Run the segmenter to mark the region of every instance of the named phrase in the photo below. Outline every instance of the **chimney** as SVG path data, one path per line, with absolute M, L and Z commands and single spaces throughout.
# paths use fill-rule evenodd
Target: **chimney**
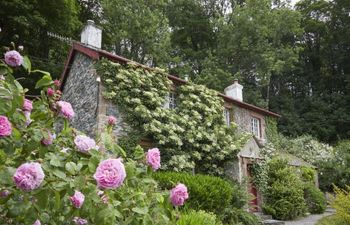
M 226 87 L 224 91 L 227 96 L 239 101 L 243 101 L 243 97 L 242 92 L 243 86 L 238 83 L 238 79 L 235 79 L 233 83 L 233 84 L 229 85 L 231 86 Z
M 94 21 L 92 20 L 88 20 L 81 34 L 81 43 L 89 45 L 97 48 L 101 48 L 102 40 L 102 29 L 95 25 Z

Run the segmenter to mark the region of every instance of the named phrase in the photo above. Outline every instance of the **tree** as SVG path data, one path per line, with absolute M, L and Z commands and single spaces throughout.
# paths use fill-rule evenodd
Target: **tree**
M 280 122 L 279 127 L 284 134 L 296 136 L 304 133 L 308 133 L 326 142 L 335 142 L 340 139 L 349 138 L 350 132 L 348 128 L 350 123 L 349 118 L 349 102 L 350 98 L 349 87 L 349 81 L 350 68 L 347 62 L 349 61 L 350 41 L 348 40 L 350 24 L 348 13 L 350 6 L 349 2 L 345 1 L 320 1 L 307 0 L 299 2 L 296 9 L 302 14 L 303 22 L 303 26 L 305 31 L 300 41 L 304 49 L 300 54 L 299 62 L 297 68 L 286 73 L 282 76 L 273 78 L 271 108 L 277 112 L 281 112 L 284 116 Z
M 148 64 L 154 66 L 159 66 L 168 61 L 168 54 L 170 45 L 169 38 L 169 31 L 168 21 L 163 12 L 164 11 L 165 1 L 146 1 L 138 0 L 134 1 L 120 0 L 102 0 L 103 13 L 103 27 L 107 37 L 104 41 L 106 47 L 118 54 L 144 64 Z
M 254 0 L 248 0 L 243 4 L 237 5 L 232 12 L 227 17 L 222 26 L 218 41 L 218 54 L 222 59 L 226 67 L 235 77 L 240 78 L 246 88 L 245 97 L 246 101 L 253 103 L 258 104 L 262 94 L 266 102 L 265 106 L 267 106 L 269 101 L 269 86 L 272 75 L 278 75 L 293 68 L 298 59 L 299 47 L 296 43 L 296 38 L 301 34 L 302 30 L 300 26 L 300 14 L 283 5 L 279 7 L 272 7 L 271 1 L 267 0 L 260 1 Z M 256 89 L 260 92 L 248 91 Z
M 68 51 L 69 45 L 63 44 L 59 41 L 51 38 L 47 35 L 48 31 L 76 39 L 81 24 L 78 18 L 79 10 L 78 6 L 74 0 L 54 0 L 50 1 L 40 0 L 15 0 L 11 1 L 0 1 L 0 26 L 2 30 L 0 33 L 0 46 L 8 45 L 11 41 L 15 41 L 19 45 L 25 46 L 24 51 L 30 56 L 35 67 L 46 67 L 49 72 L 55 77 L 59 76 L 63 69 L 64 61 Z M 34 87 L 35 81 L 38 77 L 32 77 L 22 81 L 25 87 Z M 17 76 L 23 76 L 19 74 Z

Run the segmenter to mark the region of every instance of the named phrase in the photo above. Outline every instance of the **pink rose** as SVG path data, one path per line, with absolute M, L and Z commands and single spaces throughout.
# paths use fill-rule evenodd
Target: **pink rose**
M 24 191 L 30 191 L 35 189 L 38 188 L 43 181 L 45 176 L 40 164 L 35 162 L 30 162 L 32 163 L 25 163 L 18 167 L 13 177 L 13 179 L 15 183 L 18 188 Z
M 59 101 L 56 103 L 60 111 L 59 110 L 59 114 L 65 118 L 70 119 L 72 119 L 74 116 L 74 112 L 72 107 L 70 103 L 68 102 L 63 101 Z
M 37 219 L 33 225 L 41 225 L 41 222 L 38 220 Z
M 161 166 L 160 161 L 160 152 L 158 148 L 151 148 L 153 149 L 149 149 L 146 155 L 147 163 L 152 167 L 154 171 L 158 170 Z
M 170 191 L 170 199 L 173 205 L 176 206 L 182 206 L 186 200 L 187 200 L 189 196 L 188 194 L 187 187 L 183 184 L 180 183 Z
M 74 142 L 79 151 L 84 153 L 88 153 L 91 149 L 95 149 L 98 150 L 99 148 L 96 144 L 94 140 L 84 135 L 79 135 L 75 137 Z
M 12 132 L 12 127 L 10 122 L 6 116 L 0 116 L 0 139 L 1 137 L 10 136 Z
M 23 57 L 20 54 L 20 53 L 14 50 L 10 51 L 9 51 L 5 53 L 5 60 L 6 64 L 11 65 L 9 66 L 16 67 L 22 65 L 23 61 Z
M 47 146 L 52 144 L 54 139 L 55 139 L 56 135 L 51 133 L 49 130 L 45 130 L 46 134 L 44 138 L 41 141 L 42 144 Z
M 82 204 L 83 205 L 85 198 L 84 194 L 80 193 L 82 192 L 76 191 L 75 191 L 74 195 L 70 197 L 70 199 L 74 207 L 79 208 L 81 208 Z
M 50 98 L 51 97 L 55 94 L 55 92 L 52 88 L 48 88 L 47 90 L 47 94 Z
M 116 159 L 108 159 L 103 161 L 99 164 L 93 177 L 96 181 L 98 186 L 102 188 L 110 189 L 114 189 L 120 187 L 123 182 L 126 176 L 126 174 L 124 166 L 120 158 Z
M 113 126 L 116 124 L 117 120 L 114 116 L 109 116 L 108 119 L 108 125 Z
M 79 217 L 75 217 L 74 216 L 73 221 L 76 225 L 83 225 L 88 224 L 88 221 Z

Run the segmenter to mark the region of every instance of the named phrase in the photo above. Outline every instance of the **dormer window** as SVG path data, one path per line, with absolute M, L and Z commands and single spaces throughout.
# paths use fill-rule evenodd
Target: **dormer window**
M 231 118 L 230 120 L 231 116 L 230 109 L 226 108 L 225 108 L 223 113 L 225 122 L 227 126 L 230 126 L 231 120 Z
M 260 124 L 260 119 L 253 117 L 251 119 L 251 133 L 255 136 L 259 138 L 261 137 Z
M 173 92 L 169 92 L 168 97 L 167 95 L 167 99 L 164 105 L 164 108 L 173 109 L 177 108 L 176 107 L 176 94 Z

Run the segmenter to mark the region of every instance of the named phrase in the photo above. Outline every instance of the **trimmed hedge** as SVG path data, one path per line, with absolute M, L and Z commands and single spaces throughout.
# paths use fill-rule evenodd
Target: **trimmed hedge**
M 304 198 L 309 212 L 313 214 L 319 214 L 323 213 L 326 209 L 327 205 L 327 201 L 324 195 L 314 184 L 310 183 L 306 183 L 304 187 Z
M 215 214 L 209 213 L 206 212 L 201 210 L 199 211 L 198 211 L 191 210 L 182 214 L 181 214 L 180 218 L 177 223 L 177 225 L 222 225 L 221 221 L 220 221 L 217 219 Z
M 210 212 L 213 212 L 218 215 L 223 215 L 225 209 L 229 207 L 234 194 L 233 188 L 230 183 L 221 178 L 207 175 L 194 175 L 186 173 L 168 172 L 156 172 L 153 176 L 155 180 L 157 180 L 161 188 L 170 190 L 172 188 L 178 183 L 182 183 L 186 185 L 188 189 L 189 193 L 189 198 L 186 202 L 185 207 L 196 210 L 202 210 Z

